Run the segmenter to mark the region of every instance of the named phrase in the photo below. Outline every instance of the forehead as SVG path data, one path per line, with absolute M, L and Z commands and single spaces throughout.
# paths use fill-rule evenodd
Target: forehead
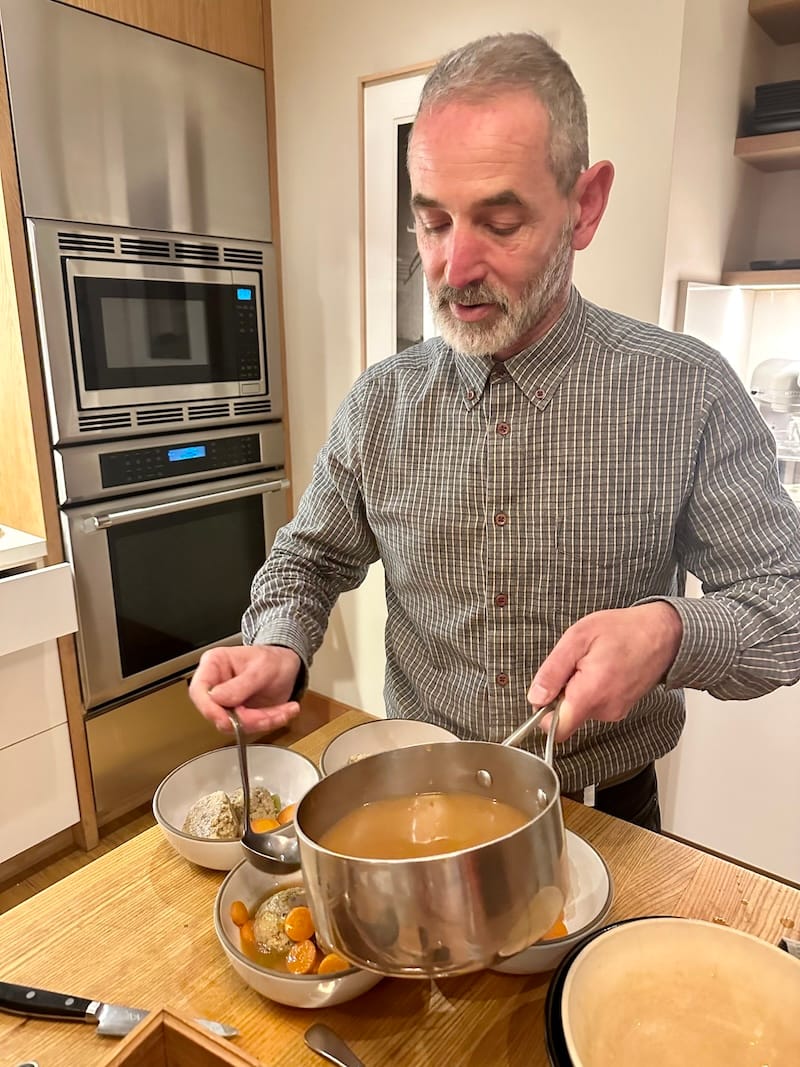
M 533 94 L 526 91 L 513 91 L 492 97 L 480 102 L 456 100 L 441 104 L 419 116 L 414 127 L 409 154 L 409 171 L 413 193 L 441 201 L 443 194 L 473 193 L 477 199 L 502 189 L 515 189 L 522 193 L 555 182 L 549 167 L 549 118 L 545 107 Z

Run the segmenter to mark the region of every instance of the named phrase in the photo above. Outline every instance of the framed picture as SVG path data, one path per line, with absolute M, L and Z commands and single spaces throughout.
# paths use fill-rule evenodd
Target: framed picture
M 410 207 L 410 186 L 406 166 L 408 140 L 425 77 L 433 66 L 432 62 L 386 74 L 360 78 L 360 139 L 361 151 L 360 184 L 362 368 L 433 335 L 434 330 L 415 237 L 413 216 Z

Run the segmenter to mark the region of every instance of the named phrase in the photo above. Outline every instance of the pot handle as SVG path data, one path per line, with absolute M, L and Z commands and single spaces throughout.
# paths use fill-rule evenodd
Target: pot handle
M 553 701 L 535 710 L 531 716 L 500 743 L 505 746 L 517 746 L 539 723 L 547 713 L 552 712 L 553 718 L 547 737 L 545 749 L 545 761 L 549 766 L 553 766 L 555 735 L 557 731 L 559 714 L 564 697 L 563 692 Z

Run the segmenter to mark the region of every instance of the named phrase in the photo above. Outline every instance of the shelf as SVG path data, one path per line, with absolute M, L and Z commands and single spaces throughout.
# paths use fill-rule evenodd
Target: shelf
M 749 0 L 749 14 L 776 44 L 783 45 L 791 44 L 800 42 L 800 0 Z
M 754 289 L 761 288 L 775 289 L 780 288 L 800 288 L 800 270 L 763 270 L 759 271 L 736 271 L 723 273 L 721 281 L 723 285 L 737 286 Z
M 800 130 L 736 138 L 734 154 L 738 159 L 761 170 L 770 172 L 800 169 Z

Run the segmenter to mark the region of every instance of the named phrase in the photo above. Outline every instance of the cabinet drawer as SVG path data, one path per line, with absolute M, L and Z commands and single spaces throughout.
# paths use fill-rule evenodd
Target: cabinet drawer
M 0 655 L 21 650 L 74 631 L 77 627 L 74 591 L 70 564 L 64 563 L 53 566 L 26 572 L 0 580 Z
M 0 751 L 0 809 L 3 814 L 0 824 L 0 863 L 37 844 L 80 821 L 70 744 L 67 725 L 63 724 Z
M 57 644 L 54 639 L 37 645 L 4 655 L 0 659 L 0 750 L 65 722 L 67 718 Z

